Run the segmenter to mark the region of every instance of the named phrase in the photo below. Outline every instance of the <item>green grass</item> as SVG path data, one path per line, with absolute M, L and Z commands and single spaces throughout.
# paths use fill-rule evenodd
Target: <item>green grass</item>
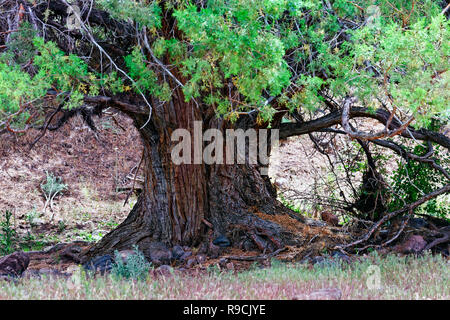
M 209 271 L 195 276 L 176 271 L 172 276 L 147 277 L 142 280 L 129 280 L 112 276 L 104 276 L 90 277 L 82 272 L 78 272 L 68 279 L 61 278 L 21 279 L 16 282 L 0 281 L 0 300 L 5 299 L 291 299 L 296 296 L 306 298 L 309 293 L 325 288 L 339 288 L 342 292 L 342 299 L 450 299 L 449 264 L 446 258 L 427 254 L 421 257 L 405 257 L 389 256 L 382 258 L 372 253 L 370 256 L 350 265 L 333 263 L 322 266 L 314 266 L 299 264 L 289 264 L 273 261 L 271 268 L 260 269 L 256 267 L 236 274 L 210 267 Z M 380 288 L 369 289 L 368 285 L 371 275 L 368 271 L 370 266 L 377 266 L 380 271 Z
M 15 247 L 16 238 L 17 234 L 14 227 L 12 219 L 13 214 L 8 210 L 4 212 L 4 217 L 0 217 L 0 255 L 6 255 L 14 251 Z

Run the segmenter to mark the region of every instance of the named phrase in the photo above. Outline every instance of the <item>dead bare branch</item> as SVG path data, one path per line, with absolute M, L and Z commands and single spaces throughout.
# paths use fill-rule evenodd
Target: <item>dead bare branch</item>
M 380 228 L 384 223 L 396 216 L 402 213 L 407 212 L 411 212 L 420 205 L 442 194 L 446 193 L 450 191 L 450 183 L 441 188 L 432 192 L 428 194 L 416 201 L 398 210 L 389 213 L 383 216 L 383 218 L 378 221 L 363 237 L 355 241 L 348 244 L 336 246 L 335 249 L 343 249 L 355 246 L 368 240 L 376 230 Z

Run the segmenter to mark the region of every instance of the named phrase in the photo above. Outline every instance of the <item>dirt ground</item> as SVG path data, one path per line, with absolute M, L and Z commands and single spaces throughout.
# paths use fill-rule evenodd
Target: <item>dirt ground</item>
M 128 182 L 125 178 L 140 160 L 142 148 L 138 133 L 128 118 L 119 114 L 105 116 L 97 120 L 98 133 L 94 132 L 84 124 L 80 118 L 73 119 L 58 131 L 49 132 L 29 151 L 29 145 L 39 134 L 39 130 L 32 130 L 19 137 L 2 135 L 0 142 L 0 211 L 10 210 L 13 214 L 16 230 L 23 234 L 31 234 L 39 241 L 39 235 L 47 235 L 41 242 L 45 245 L 63 241 L 79 240 L 92 241 L 97 240 L 124 219 L 135 201 L 135 196 L 125 205 L 126 192 L 116 193 L 116 187 Z M 53 206 L 44 210 L 45 198 L 40 186 L 46 179 L 46 171 L 61 179 L 68 188 L 55 198 Z

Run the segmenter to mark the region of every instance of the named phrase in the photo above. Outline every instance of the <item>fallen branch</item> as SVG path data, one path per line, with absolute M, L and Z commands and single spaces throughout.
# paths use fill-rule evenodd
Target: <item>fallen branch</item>
M 439 238 L 436 239 L 427 245 L 424 249 L 424 251 L 428 250 L 437 245 L 443 243 L 448 242 L 450 239 L 450 232 L 449 230 L 445 230 L 440 232 L 443 234 L 443 237 Z M 444 227 L 443 229 L 445 229 Z
M 374 225 L 363 237 L 349 244 L 336 246 L 334 249 L 342 249 L 352 247 L 368 240 L 377 229 L 386 222 L 392 218 L 402 213 L 407 212 L 412 212 L 415 208 L 433 198 L 450 191 L 450 184 L 448 184 L 443 187 L 428 194 L 423 197 L 415 202 L 408 205 L 400 209 L 387 214 L 381 219 L 376 223 Z

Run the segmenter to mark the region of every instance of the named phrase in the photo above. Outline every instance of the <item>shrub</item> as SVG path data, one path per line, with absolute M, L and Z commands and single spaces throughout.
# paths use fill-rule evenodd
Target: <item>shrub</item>
M 1 233 L 0 234 L 0 252 L 2 255 L 6 255 L 12 253 L 15 249 L 16 236 L 16 232 L 13 226 L 12 227 L 12 222 L 11 220 L 12 214 L 8 209 L 5 213 L 5 218 L 4 220 L 0 222 Z
M 44 208 L 44 212 L 47 207 L 50 203 L 50 207 L 52 207 L 52 204 L 53 200 L 57 195 L 58 194 L 67 189 L 67 185 L 62 183 L 62 182 L 61 178 L 57 177 L 55 177 L 52 173 L 46 172 L 46 182 L 41 184 L 40 186 L 42 191 L 43 192 L 46 199 L 46 202 Z
M 148 262 L 143 254 L 138 250 L 137 246 L 134 246 L 134 254 L 130 255 L 124 263 L 123 259 L 117 250 L 115 252 L 115 261 L 112 267 L 112 274 L 114 278 L 118 279 L 122 278 L 129 279 L 144 280 L 147 276 L 151 267 L 151 263 Z
M 446 183 L 446 179 L 444 175 L 425 163 L 413 161 L 408 161 L 405 163 L 399 161 L 398 169 L 394 172 L 393 179 L 393 197 L 390 204 L 391 211 L 396 210 L 402 207 L 407 203 L 411 203 L 418 200 L 424 195 L 431 192 Z M 423 213 L 446 219 L 448 214 L 449 207 L 447 201 L 442 201 L 442 197 L 446 197 L 445 195 L 440 198 L 432 199 L 425 204 L 419 207 L 416 211 L 418 213 Z M 428 150 L 424 147 L 419 145 L 414 148 L 413 153 L 422 157 Z M 436 164 L 446 166 L 445 160 L 443 164 L 437 156 Z M 435 146 L 435 155 L 439 156 L 439 147 Z
M 32 228 L 36 226 L 36 219 L 40 218 L 39 217 L 39 212 L 38 212 L 35 207 L 34 209 L 26 214 L 26 219 L 30 226 Z

